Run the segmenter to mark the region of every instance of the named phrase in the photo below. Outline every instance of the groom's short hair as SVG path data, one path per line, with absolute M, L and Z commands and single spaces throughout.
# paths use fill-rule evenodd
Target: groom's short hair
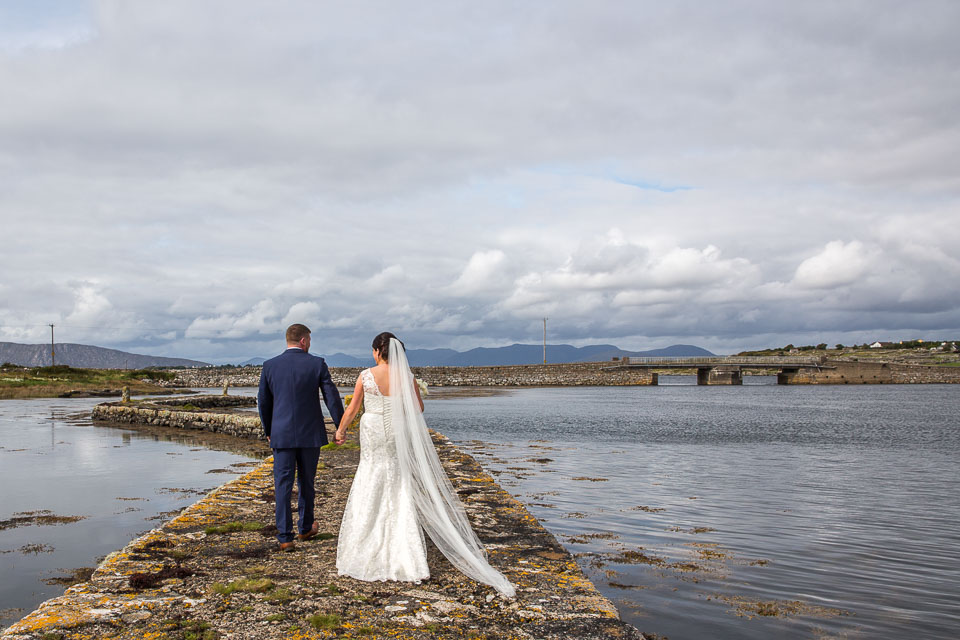
M 286 330 L 285 338 L 288 344 L 295 344 L 301 342 L 299 341 L 311 334 L 311 332 L 309 328 L 302 324 L 297 323 L 289 326 Z

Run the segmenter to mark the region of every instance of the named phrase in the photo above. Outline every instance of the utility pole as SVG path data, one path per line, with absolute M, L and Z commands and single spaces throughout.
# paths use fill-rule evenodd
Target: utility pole
M 546 324 L 548 318 L 544 317 L 543 320 L 543 364 L 547 364 L 546 349 Z
M 51 366 L 55 366 L 55 361 L 54 338 L 54 324 L 50 323 L 51 333 Z

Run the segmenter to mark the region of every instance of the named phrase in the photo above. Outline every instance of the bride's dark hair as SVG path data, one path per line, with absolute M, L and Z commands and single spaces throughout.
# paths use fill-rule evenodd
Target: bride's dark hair
M 405 349 L 404 343 L 398 339 L 392 332 L 382 332 L 375 337 L 372 344 L 372 347 L 385 362 L 388 361 L 389 353 L 389 343 L 391 338 L 396 339 L 400 342 L 401 347 Z

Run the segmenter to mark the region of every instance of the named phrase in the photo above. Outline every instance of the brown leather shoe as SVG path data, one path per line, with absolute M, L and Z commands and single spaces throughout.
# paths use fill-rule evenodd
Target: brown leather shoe
M 302 541 L 307 541 L 317 536 L 319 532 L 318 526 L 318 522 L 315 521 L 312 526 L 309 532 L 305 534 L 298 534 L 297 538 Z
M 295 542 L 291 541 L 289 542 L 285 542 L 279 543 L 279 550 L 283 552 L 287 552 L 294 551 L 296 547 Z

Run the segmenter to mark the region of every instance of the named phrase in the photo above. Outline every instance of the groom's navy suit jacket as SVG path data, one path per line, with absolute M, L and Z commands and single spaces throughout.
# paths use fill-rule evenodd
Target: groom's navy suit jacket
M 323 358 L 311 355 L 298 348 L 288 348 L 284 353 L 263 363 L 258 395 L 258 409 L 265 435 L 270 438 L 271 449 L 320 447 L 328 443 L 319 397 L 320 392 L 336 427 L 344 414 L 342 401 Z

